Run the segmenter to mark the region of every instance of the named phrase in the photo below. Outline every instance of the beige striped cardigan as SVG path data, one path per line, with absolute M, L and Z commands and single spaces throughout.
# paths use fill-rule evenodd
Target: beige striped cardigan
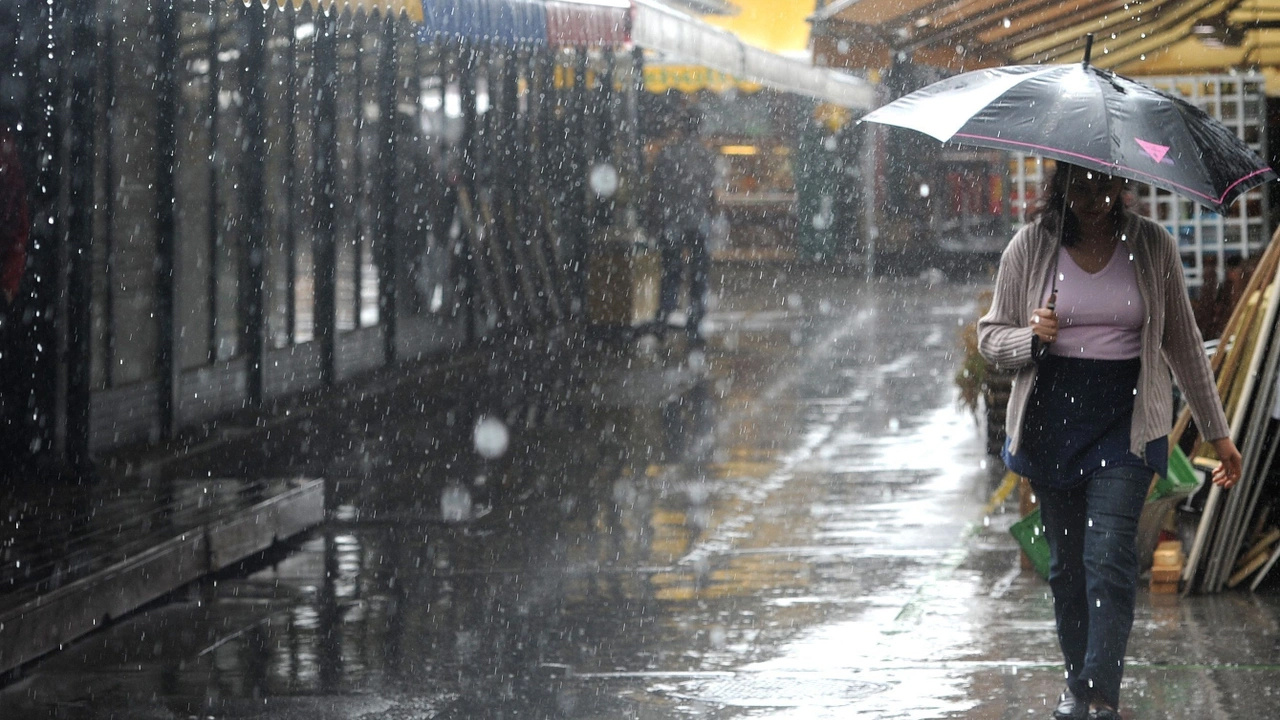
M 1212 440 L 1228 436 L 1229 429 L 1186 290 L 1180 258 L 1173 238 L 1159 224 L 1126 211 L 1121 238 L 1134 257 L 1138 286 L 1148 315 L 1141 334 L 1141 366 L 1134 404 L 1130 450 L 1141 458 L 1148 442 L 1170 433 L 1172 422 L 1172 369 L 1203 438 Z M 1032 357 L 1032 334 L 1028 319 L 1049 291 L 1057 239 L 1036 220 L 1020 229 L 1002 254 L 991 310 L 978 321 L 979 351 L 986 360 L 998 368 L 1016 372 L 1008 405 L 1006 422 L 1011 452 L 1018 452 L 1024 415 L 1038 369 Z

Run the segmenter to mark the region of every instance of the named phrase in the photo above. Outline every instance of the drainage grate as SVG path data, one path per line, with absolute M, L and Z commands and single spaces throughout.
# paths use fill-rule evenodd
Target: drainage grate
M 687 699 L 724 705 L 750 707 L 789 707 L 841 705 L 883 690 L 883 685 L 844 678 L 823 677 L 805 673 L 787 674 L 765 673 L 753 673 L 684 682 L 673 695 Z

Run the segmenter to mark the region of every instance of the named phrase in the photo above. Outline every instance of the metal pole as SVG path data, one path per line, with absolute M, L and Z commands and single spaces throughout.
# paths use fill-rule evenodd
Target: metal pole
M 862 161 L 864 225 L 866 241 L 864 252 L 864 264 L 865 278 L 869 283 L 875 278 L 876 245 L 879 233 L 878 220 L 879 205 L 878 198 L 880 186 L 877 157 L 881 140 L 881 130 L 873 124 L 864 124 L 867 133 L 864 144 Z
M 363 60 L 365 37 L 364 26 L 356 22 L 347 37 L 354 55 L 351 68 L 352 76 L 355 80 L 354 93 L 352 148 L 354 175 L 350 199 L 350 206 L 353 217 L 352 278 L 352 293 L 351 304 L 353 315 L 352 328 L 357 329 L 362 327 L 361 319 L 363 304 L 363 267 L 365 260 L 365 247 L 367 194 L 366 169 L 363 150 L 364 128 L 364 104 L 363 100 L 364 68 Z
M 176 304 L 176 193 L 175 170 L 176 161 L 177 73 L 179 58 L 178 12 L 173 3 L 161 2 L 154 5 L 156 37 L 158 52 L 155 83 L 157 115 L 155 126 L 156 159 L 155 172 L 156 221 L 155 226 L 156 253 L 155 266 L 155 314 L 157 325 L 157 362 L 158 396 L 161 436 L 167 438 L 172 437 L 178 425 L 178 379 L 177 340 L 175 310 Z
M 69 106 L 69 154 L 68 201 L 66 206 L 67 250 L 67 282 L 69 294 L 67 305 L 67 381 L 65 443 L 66 457 L 74 468 L 87 468 L 90 464 L 90 424 L 92 337 L 92 256 L 94 175 L 95 85 L 97 47 L 95 0 L 79 0 L 70 14 L 72 57 Z
M 102 200 L 102 262 L 106 279 L 115 273 L 115 34 L 115 21 L 108 17 L 102 29 L 102 92 L 105 107 L 101 133 L 102 177 L 106 177 L 106 192 Z M 115 387 L 115 364 L 109 360 L 120 350 L 116 345 L 115 321 L 109 319 L 105 324 L 104 353 L 107 360 L 104 364 L 106 387 Z M 102 305 L 102 312 L 109 318 L 115 318 L 115 282 L 104 282 Z
M 474 201 L 477 184 L 477 94 L 474 65 L 478 59 L 478 55 L 469 41 L 464 40 L 460 46 L 457 56 L 463 122 L 460 185 Z M 480 295 L 476 286 L 479 280 L 475 265 L 484 262 L 484 258 L 477 255 L 470 243 L 464 243 L 461 257 L 463 278 L 462 307 L 465 325 L 465 341 L 471 345 L 480 340 L 476 314 L 480 310 L 477 306 Z M 464 212 L 460 206 L 455 212 Z M 463 233 L 471 232 L 464 227 Z
M 568 205 L 570 224 L 570 247 L 566 259 L 571 298 L 571 314 L 581 318 L 586 315 L 586 258 L 588 229 L 586 215 L 588 187 L 585 178 L 587 159 L 585 142 L 568 142 Z M 575 49 L 575 60 L 570 110 L 566 122 L 572 127 L 579 138 L 589 137 L 587 118 L 587 93 L 588 51 L 584 46 Z
M 395 174 L 398 152 L 398 135 L 396 127 L 398 66 L 396 48 L 398 38 L 396 18 L 388 11 L 383 21 L 382 48 L 378 82 L 378 94 L 380 101 L 378 144 L 379 169 L 378 212 L 379 225 L 376 240 L 376 260 L 379 270 L 379 315 L 384 327 L 384 357 L 387 364 L 397 361 L 397 328 L 398 322 L 396 250 L 397 242 L 395 220 L 397 213 Z
M 219 15 L 221 11 L 220 0 L 210 0 L 210 24 L 206 60 L 208 64 L 208 83 L 205 108 L 209 132 L 209 153 L 207 159 L 209 201 L 206 206 L 207 256 L 208 265 L 206 281 L 206 295 L 208 307 L 208 322 L 206 336 L 206 359 L 210 364 L 217 359 L 218 336 L 218 294 L 219 268 L 221 264 L 222 235 L 220 230 L 218 148 L 220 78 L 221 66 L 219 58 L 220 30 Z
M 337 380 L 336 331 L 337 304 L 336 297 L 336 172 L 337 148 L 336 115 L 337 49 L 336 18 L 318 11 L 314 16 L 316 30 L 313 62 L 315 82 L 314 172 L 316 197 L 315 208 L 316 225 L 314 270 L 315 280 L 315 334 L 321 349 L 321 376 L 324 384 L 332 384 Z
M 265 198 L 265 185 L 267 142 L 265 121 L 266 95 L 263 79 L 267 71 L 266 50 L 266 10 L 261 3 L 254 2 L 243 6 L 244 41 L 240 69 L 240 84 L 244 102 L 242 114 L 244 129 L 240 201 L 243 216 L 246 253 L 242 256 L 244 279 L 241 289 L 241 328 L 243 347 L 248 359 L 246 397 L 249 407 L 259 407 L 263 401 L 265 353 L 265 260 L 268 249 Z
M 286 54 L 286 100 L 285 117 L 288 124 L 286 134 L 286 160 L 284 178 L 286 205 L 285 244 L 286 266 L 286 335 L 288 344 L 296 344 L 297 306 L 296 292 L 297 284 L 297 184 L 296 162 L 298 142 L 297 129 L 297 105 L 298 89 L 297 66 L 297 9 L 289 6 L 287 27 L 288 39 Z
M 636 46 L 632 51 L 632 76 L 626 104 L 626 116 L 630 135 L 628 141 L 633 150 L 630 160 L 632 164 L 627 173 L 628 183 L 639 189 L 647 188 L 648 183 L 643 181 L 645 165 L 644 148 L 646 140 L 640 122 L 640 103 L 645 91 L 644 82 L 644 49 Z M 635 220 L 645 209 L 645 204 L 640 200 L 641 194 L 635 191 L 628 193 L 628 212 Z

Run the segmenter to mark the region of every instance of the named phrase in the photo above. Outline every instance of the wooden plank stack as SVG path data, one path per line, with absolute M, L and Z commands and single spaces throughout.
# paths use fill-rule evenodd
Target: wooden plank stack
M 1181 541 L 1175 540 L 1161 542 L 1154 551 L 1151 571 L 1150 590 L 1153 594 L 1177 594 L 1179 582 L 1186 560 Z
M 1267 248 L 1228 322 L 1211 364 L 1230 424 L 1230 433 L 1243 457 L 1242 479 L 1228 492 L 1214 485 L 1209 489 L 1197 530 L 1184 564 L 1181 577 L 1183 591 L 1213 592 L 1236 586 L 1252 576 L 1255 589 L 1280 555 L 1280 531 L 1265 524 L 1272 502 L 1266 489 L 1280 443 L 1278 424 L 1273 416 L 1277 401 L 1277 373 L 1280 368 L 1280 336 L 1275 332 L 1277 315 L 1280 310 L 1280 230 Z M 1170 437 L 1172 446 L 1179 443 L 1189 431 L 1190 414 L 1184 409 Z M 1213 449 L 1203 438 L 1196 438 L 1193 456 L 1212 457 Z

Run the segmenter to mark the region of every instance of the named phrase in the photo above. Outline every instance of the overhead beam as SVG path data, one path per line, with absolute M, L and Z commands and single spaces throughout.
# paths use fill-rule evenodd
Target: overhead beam
M 1131 0 L 1113 0 L 1107 3 L 1091 6 L 1088 10 L 1064 15 L 1050 12 L 1042 16 L 1038 14 L 1026 17 L 1022 27 L 993 41 L 1005 48 L 1011 49 L 1020 45 L 1048 35 L 1060 33 L 1071 28 L 1078 28 L 1082 25 L 1096 21 L 1131 4 Z M 1158 16 L 1167 5 L 1179 0 L 1159 0 L 1146 6 L 1143 15 Z
M 1032 12 L 1037 12 L 1047 7 L 1054 8 L 1062 8 L 1061 0 L 1033 0 L 1021 2 L 1012 5 L 1005 0 L 999 0 L 990 4 L 976 13 L 962 14 L 959 9 L 950 13 L 956 17 L 953 21 L 947 22 L 945 14 L 940 22 L 924 27 L 902 46 L 906 49 L 914 50 L 926 45 L 949 41 L 961 32 L 969 32 L 971 36 L 980 28 L 987 29 L 1003 23 L 1005 19 L 1014 20 Z
M 1111 56 L 1111 48 L 1122 48 L 1136 57 L 1146 50 L 1134 50 L 1136 42 L 1149 49 L 1169 42 L 1168 33 L 1185 22 L 1189 32 L 1190 23 L 1200 17 L 1221 12 L 1232 0 L 1199 0 L 1192 3 L 1174 3 L 1156 20 L 1129 31 L 1122 31 L 1115 40 L 1104 38 L 1092 57 L 1097 65 L 1108 66 L 1117 60 Z M 1012 50 L 1011 55 L 1018 60 L 1059 61 L 1074 53 L 1082 47 L 1081 39 L 1084 33 L 1097 31 L 1085 24 L 1057 33 L 1052 37 L 1022 45 Z

